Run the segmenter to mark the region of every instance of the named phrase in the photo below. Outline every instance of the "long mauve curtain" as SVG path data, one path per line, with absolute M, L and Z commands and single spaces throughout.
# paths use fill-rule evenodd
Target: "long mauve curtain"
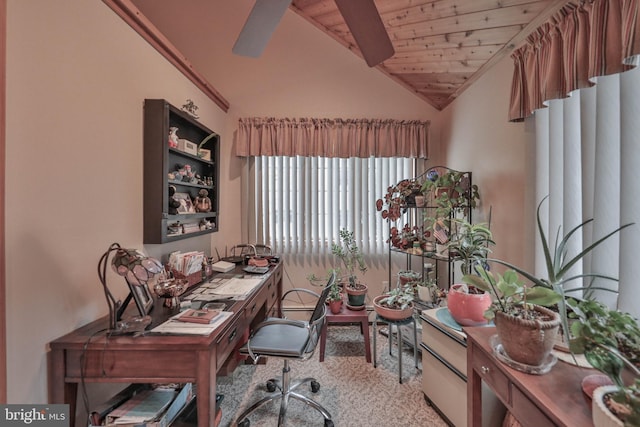
M 567 97 L 571 91 L 592 86 L 594 77 L 618 73 L 629 69 L 634 62 L 634 56 L 640 55 L 640 0 L 575 0 L 570 2 L 529 36 L 525 44 L 513 52 L 514 69 L 509 116 L 509 121 L 521 121 L 538 109 L 544 107 L 547 100 Z
M 240 118 L 238 126 L 236 155 L 241 157 L 260 156 L 292 156 L 338 158 L 400 157 L 413 158 L 428 158 L 428 134 L 430 122 L 426 121 L 408 121 L 368 119 L 325 119 L 303 118 L 298 119 L 284 118 Z

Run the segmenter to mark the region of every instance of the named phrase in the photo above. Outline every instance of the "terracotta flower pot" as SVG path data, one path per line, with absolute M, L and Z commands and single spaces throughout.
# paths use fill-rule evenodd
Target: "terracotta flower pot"
M 331 313 L 336 314 L 340 313 L 341 309 L 342 309 L 343 301 L 341 300 L 335 300 L 333 301 L 329 301 L 329 308 L 331 312 Z
M 380 295 L 374 298 L 373 303 L 374 309 L 379 316 L 391 320 L 401 320 L 409 318 L 413 315 L 413 303 L 410 304 L 410 306 L 403 310 L 389 308 L 378 303 L 379 300 L 386 297 L 386 295 Z
M 411 270 L 402 270 L 398 272 L 398 278 L 400 282 L 400 285 L 403 286 L 408 283 L 413 281 L 420 280 L 421 276 L 422 275 L 418 272 Z
M 557 331 L 561 321 L 559 314 L 546 308 L 534 305 L 533 309 L 547 316 L 549 320 L 527 320 L 504 313 L 500 311 L 496 311 L 495 316 L 496 329 L 499 336 L 505 352 L 513 360 L 531 366 L 539 366 L 544 362 L 553 348 L 555 342 Z
M 487 324 L 488 320 L 484 318 L 484 312 L 488 309 L 491 304 L 492 300 L 489 293 L 473 294 L 465 293 L 459 289 L 464 285 L 458 284 L 451 285 L 447 298 L 447 306 L 452 316 L 457 323 L 463 326 L 479 326 Z

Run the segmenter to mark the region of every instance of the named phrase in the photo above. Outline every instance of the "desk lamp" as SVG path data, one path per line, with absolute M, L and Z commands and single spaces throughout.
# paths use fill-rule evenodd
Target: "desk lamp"
M 157 259 L 148 257 L 136 249 L 124 249 L 117 243 L 113 243 L 101 257 L 98 264 L 98 273 L 109 309 L 109 331 L 124 333 L 144 330 L 152 320 L 148 314 L 154 304 L 146 282 L 165 271 L 162 265 Z M 116 300 L 107 285 L 106 271 L 109 257 L 113 253 L 111 264 L 114 271 L 125 278 L 130 290 L 124 301 Z M 122 317 L 123 313 L 133 297 L 141 316 L 123 321 Z

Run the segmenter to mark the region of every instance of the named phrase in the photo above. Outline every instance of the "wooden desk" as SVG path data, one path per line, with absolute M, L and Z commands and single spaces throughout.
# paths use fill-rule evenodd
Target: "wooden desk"
M 584 377 L 595 372 L 591 369 L 582 368 L 560 361 L 546 375 L 529 375 L 510 368 L 499 361 L 494 357 L 489 344 L 489 338 L 496 333 L 494 327 L 478 327 L 474 328 L 463 328 L 467 335 L 467 361 L 469 374 L 467 386 L 468 410 L 468 426 L 475 427 L 481 426 L 482 410 L 480 389 L 483 380 L 524 427 L 564 426 L 571 427 L 577 426 L 586 427 L 593 426 L 591 412 L 590 402 L 581 390 L 581 382 Z
M 282 290 L 282 266 L 278 265 L 270 270 L 261 284 L 246 299 L 237 301 L 229 309 L 235 313 L 213 333 L 207 336 L 173 336 L 149 335 L 136 337 L 130 336 L 116 336 L 106 337 L 104 331 L 108 321 L 105 317 L 82 327 L 50 343 L 48 375 L 49 403 L 65 403 L 70 405 L 71 426 L 75 426 L 75 419 L 78 383 L 84 382 L 123 383 L 194 383 L 197 388 L 198 427 L 213 426 L 215 415 L 216 374 L 225 363 L 239 364 L 238 357 L 231 357 L 246 340 L 252 327 L 269 314 L 279 313 Z M 153 322 L 149 329 L 163 322 L 177 311 L 163 306 L 161 301 L 156 301 L 151 314 Z M 238 267 L 234 273 L 243 273 Z

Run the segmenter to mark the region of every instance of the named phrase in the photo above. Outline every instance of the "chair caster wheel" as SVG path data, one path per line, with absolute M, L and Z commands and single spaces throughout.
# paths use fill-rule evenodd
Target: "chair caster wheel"
M 325 419 L 324 422 L 324 427 L 334 427 L 334 425 L 333 421 L 329 419 Z
M 313 393 L 317 393 L 320 389 L 320 385 L 319 382 L 315 381 L 311 381 L 310 386 L 311 384 L 311 390 Z M 330 421 L 332 420 L 327 420 Z M 325 424 L 326 426 L 326 421 Z
M 274 392 L 276 389 L 277 388 L 275 382 L 273 381 L 268 381 L 266 384 L 267 391 L 270 392 Z M 243 427 L 248 427 L 248 425 L 246 426 L 240 426 Z
M 237 426 L 240 427 L 249 427 L 250 425 L 250 420 L 248 419 L 244 419 L 244 420 L 238 423 Z

